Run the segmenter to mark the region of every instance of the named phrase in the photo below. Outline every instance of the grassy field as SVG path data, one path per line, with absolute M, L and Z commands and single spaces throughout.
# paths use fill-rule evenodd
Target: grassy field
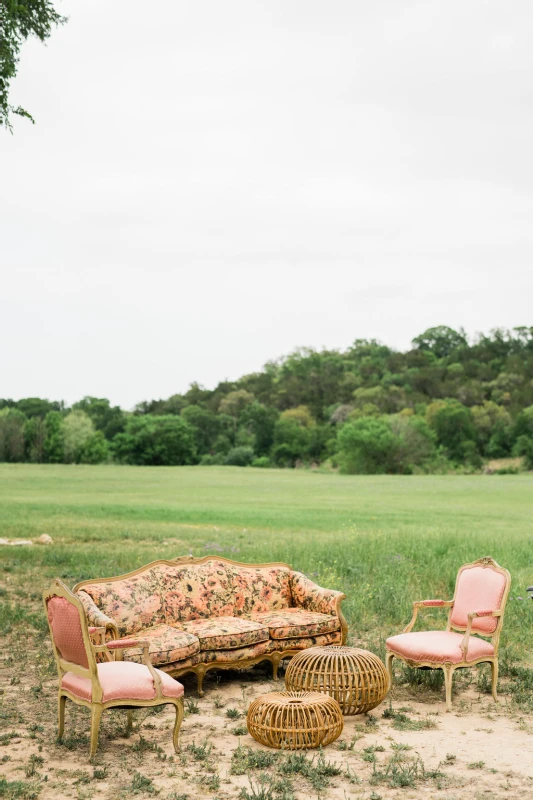
M 211 797 L 215 800 L 299 800 L 304 797 L 397 799 L 397 791 L 450 788 L 461 792 L 446 797 L 478 798 L 469 770 L 482 769 L 486 761 L 473 761 L 465 730 L 473 727 L 480 742 L 471 746 L 491 765 L 501 757 L 507 766 L 516 748 L 529 748 L 527 715 L 533 711 L 532 629 L 533 605 L 525 596 L 525 587 L 533 582 L 533 475 L 499 476 L 349 477 L 308 472 L 220 468 L 154 468 L 0 465 L 0 537 L 26 539 L 49 533 L 54 544 L 0 548 L 0 678 L 0 761 L 7 777 L 0 777 L 0 796 L 10 800 L 85 800 L 159 796 L 165 800 Z M 412 599 L 451 597 L 458 566 L 487 554 L 511 570 L 513 582 L 502 639 L 501 692 L 504 701 L 497 710 L 490 704 L 487 669 L 465 671 L 455 679 L 457 714 L 443 719 L 434 710 L 442 700 L 441 674 L 400 669 L 393 696 L 397 709 L 364 719 L 347 719 L 342 740 L 328 751 L 330 779 L 319 769 L 321 761 L 256 753 L 242 723 L 249 697 L 281 685 L 271 683 L 268 667 L 237 680 L 235 675 L 210 673 L 206 696 L 197 704 L 194 679 L 185 679 L 187 710 L 180 756 L 171 753 L 169 733 L 173 713 L 136 713 L 135 733 L 128 744 L 124 711 L 104 716 L 99 753 L 91 766 L 86 764 L 88 712 L 69 704 L 65 739 L 56 743 L 56 677 L 41 600 L 42 591 L 56 575 L 71 585 L 84 578 L 119 574 L 157 558 L 170 558 L 189 553 L 196 555 L 217 554 L 245 562 L 286 561 L 322 585 L 343 590 L 348 595 L 343 607 L 350 626 L 350 640 L 382 654 L 385 636 L 399 631 L 410 617 Z M 504 787 L 522 796 L 530 780 L 519 763 Z M 503 785 L 494 768 L 484 772 L 485 790 L 497 795 Z M 426 739 L 436 771 L 426 771 L 419 755 Z M 432 609 L 425 618 L 432 627 L 442 622 L 441 611 Z M 257 792 L 248 786 L 245 771 L 253 775 Z
M 329 587 L 342 589 L 347 595 L 345 609 L 354 637 L 379 639 L 398 628 L 409 618 L 411 601 L 428 596 L 451 597 L 457 568 L 461 563 L 489 554 L 512 572 L 513 583 L 504 632 L 505 649 L 512 660 L 522 659 L 533 621 L 533 603 L 526 601 L 525 587 L 533 583 L 533 475 L 485 476 L 340 476 L 301 471 L 283 471 L 230 468 L 136 468 L 120 467 L 0 465 L 0 536 L 30 538 L 46 533 L 53 537 L 53 547 L 3 548 L 3 566 L 24 602 L 29 588 L 36 599 L 51 577 L 60 576 L 71 585 L 84 578 L 119 574 L 156 558 L 170 558 L 187 553 L 198 555 L 213 553 L 244 561 L 285 561 Z

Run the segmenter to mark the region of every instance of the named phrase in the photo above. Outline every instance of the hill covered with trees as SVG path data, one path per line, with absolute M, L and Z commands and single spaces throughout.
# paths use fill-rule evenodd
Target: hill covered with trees
M 478 469 L 487 459 L 522 456 L 528 469 L 533 469 L 533 326 L 493 331 L 469 341 L 464 332 L 439 325 L 414 338 L 411 349 L 402 353 L 374 340 L 357 340 L 344 351 L 301 349 L 266 365 L 263 370 L 207 389 L 195 383 L 186 393 L 140 403 L 129 413 L 101 398 L 85 397 L 68 409 L 63 403 L 36 398 L 0 401 L 0 461 L 46 463 L 99 463 L 111 460 L 119 463 L 145 465 L 221 464 L 264 467 L 292 467 L 302 464 L 328 464 L 347 473 L 403 473 L 444 471 L 457 468 Z

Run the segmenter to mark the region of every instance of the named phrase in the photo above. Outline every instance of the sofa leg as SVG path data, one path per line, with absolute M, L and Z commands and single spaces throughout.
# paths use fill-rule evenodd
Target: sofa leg
M 203 681 L 206 671 L 205 667 L 199 666 L 196 671 L 198 682 L 197 690 L 199 698 L 204 696 L 203 685 Z
M 279 656 L 280 655 L 273 655 L 271 658 L 273 670 L 273 680 L 278 680 L 278 673 L 279 665 L 281 660 Z

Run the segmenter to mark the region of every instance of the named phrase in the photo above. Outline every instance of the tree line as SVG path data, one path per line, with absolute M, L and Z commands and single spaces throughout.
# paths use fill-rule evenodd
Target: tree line
M 140 403 L 131 411 L 125 411 L 104 398 L 86 397 L 71 406 L 39 398 L 0 401 L 0 461 L 12 462 L 97 464 L 110 461 L 136 465 L 225 465 L 273 467 L 325 464 L 346 473 L 391 473 L 436 472 L 454 469 L 478 470 L 486 460 L 521 455 L 526 467 L 533 470 L 533 327 L 494 330 L 469 342 L 465 333 L 440 325 L 414 338 L 410 349 L 402 353 L 374 340 L 357 340 L 344 351 L 301 349 L 265 365 L 263 370 L 207 389 L 194 382 L 186 393 Z

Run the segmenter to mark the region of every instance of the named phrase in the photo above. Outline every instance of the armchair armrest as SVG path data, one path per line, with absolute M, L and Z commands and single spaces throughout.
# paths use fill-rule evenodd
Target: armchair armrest
M 149 657 L 149 642 L 141 639 L 123 639 L 121 640 L 112 640 L 103 645 L 93 646 L 95 652 L 110 652 L 114 655 L 116 650 L 142 647 L 142 662 L 149 670 L 154 683 L 157 698 L 162 698 L 162 688 L 161 679 L 158 673 L 154 668 Z
M 418 611 L 422 608 L 433 608 L 437 607 L 442 608 L 449 608 L 453 606 L 453 600 L 431 599 L 416 601 L 413 602 L 413 612 L 412 617 L 408 625 L 404 629 L 403 633 L 409 633 L 414 626 L 418 615 Z
M 497 617 L 501 617 L 501 610 L 478 610 L 480 611 L 469 612 L 467 616 L 467 626 L 461 644 L 461 648 L 463 655 L 463 659 L 466 660 L 468 651 L 469 640 L 471 633 L 473 619 L 477 617 L 486 617 L 490 616 Z
M 90 625 L 98 628 L 103 627 L 108 631 L 116 638 L 118 635 L 118 626 L 116 622 L 99 609 L 90 595 L 82 590 L 75 594 L 84 607 L 89 627 Z

